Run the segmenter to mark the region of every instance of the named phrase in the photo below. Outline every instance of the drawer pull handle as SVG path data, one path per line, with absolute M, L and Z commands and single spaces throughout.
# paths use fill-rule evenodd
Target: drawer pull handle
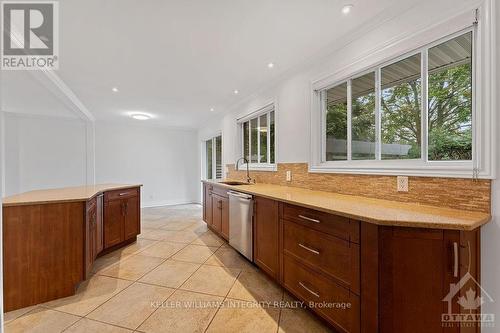
M 298 245 L 302 248 L 315 254 L 318 255 L 320 254 L 320 252 L 311 248 L 300 243 Z
M 299 218 L 312 222 L 317 223 L 321 223 L 321 221 L 316 219 L 310 218 L 302 215 L 298 215 Z
M 299 281 L 299 285 L 307 291 L 316 297 L 319 298 L 320 296 L 319 294 L 313 291 L 306 286 L 305 285 L 304 283 L 300 282 Z
M 454 253 L 454 266 L 453 275 L 454 277 L 458 277 L 458 260 L 459 262 L 458 253 L 458 243 L 456 242 L 453 243 Z
M 119 196 L 123 196 L 127 194 L 127 192 L 123 192 L 125 193 L 120 193 Z

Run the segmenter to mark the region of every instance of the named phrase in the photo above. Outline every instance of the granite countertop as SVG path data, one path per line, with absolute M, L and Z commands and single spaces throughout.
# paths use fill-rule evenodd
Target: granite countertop
M 56 189 L 36 190 L 6 197 L 5 196 L 2 200 L 3 207 L 37 204 L 60 202 L 70 202 L 85 201 L 105 191 L 139 187 L 143 184 L 98 184 L 93 185 L 61 188 Z
M 489 222 L 492 217 L 486 213 L 468 211 L 417 204 L 400 202 L 320 191 L 316 191 L 294 187 L 266 184 L 232 185 L 223 184 L 219 181 L 208 180 L 203 182 L 236 191 L 268 198 L 300 206 L 359 220 L 379 225 L 457 230 L 473 230 Z

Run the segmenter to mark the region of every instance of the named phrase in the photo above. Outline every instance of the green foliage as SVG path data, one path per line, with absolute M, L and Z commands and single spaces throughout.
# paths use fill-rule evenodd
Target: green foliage
M 471 67 L 470 62 L 453 67 L 440 69 L 429 74 L 428 83 L 428 92 L 429 102 L 428 106 L 429 154 L 429 160 L 470 160 L 472 155 L 472 94 Z M 407 156 L 395 156 L 395 158 L 421 158 L 421 85 L 420 78 L 412 81 L 385 88 L 382 92 L 382 143 L 397 143 L 411 146 Z M 373 109 L 375 100 L 374 93 L 354 99 L 352 105 L 353 126 L 352 130 L 353 140 L 372 141 L 375 136 L 374 117 L 373 112 L 366 112 Z M 337 139 L 347 139 L 347 102 L 341 102 L 327 106 L 326 125 L 326 134 Z

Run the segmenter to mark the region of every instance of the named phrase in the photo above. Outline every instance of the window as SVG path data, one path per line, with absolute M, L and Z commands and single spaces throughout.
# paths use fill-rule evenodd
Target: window
M 272 104 L 264 108 L 241 120 L 239 120 L 238 125 L 241 132 L 242 142 L 242 147 L 241 151 L 243 156 L 249 161 L 252 168 L 274 168 L 275 160 L 275 114 L 274 105 Z
M 453 164 L 442 165 L 436 162 L 453 162 L 458 166 L 472 170 L 473 150 L 473 117 L 475 89 L 474 82 L 474 29 L 471 28 L 439 41 L 332 85 L 328 85 L 324 88 L 315 89 L 317 99 L 316 110 L 322 110 L 315 119 L 321 124 L 320 131 L 313 129 L 313 137 L 319 132 L 317 140 L 312 138 L 313 144 L 319 144 L 321 149 L 313 148 L 313 168 L 356 168 L 373 170 L 400 167 L 414 170 L 439 166 L 441 170 Z
M 222 163 L 222 136 L 221 135 L 205 141 L 205 179 L 222 179 L 223 174 Z

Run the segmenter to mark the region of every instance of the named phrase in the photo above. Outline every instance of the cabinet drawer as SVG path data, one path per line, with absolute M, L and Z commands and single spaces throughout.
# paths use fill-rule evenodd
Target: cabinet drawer
M 109 191 L 105 192 L 105 200 L 106 202 L 111 200 L 127 198 L 135 196 L 139 195 L 138 194 L 138 188 L 130 188 L 126 189 Z
M 293 221 L 316 230 L 330 234 L 355 243 L 359 243 L 359 222 L 345 217 L 330 214 L 293 205 L 285 204 L 283 211 L 283 217 L 289 221 Z
M 284 286 L 299 298 L 306 302 L 313 310 L 321 315 L 341 332 L 359 332 L 360 328 L 360 304 L 359 297 L 351 292 L 347 289 L 324 277 L 308 269 L 289 256 L 284 255 Z
M 311 268 L 318 270 L 332 277 L 355 293 L 359 294 L 359 289 L 360 273 L 359 268 L 360 262 L 359 245 L 345 240 L 322 233 L 293 222 L 284 221 L 284 251 L 285 253 L 298 259 Z

